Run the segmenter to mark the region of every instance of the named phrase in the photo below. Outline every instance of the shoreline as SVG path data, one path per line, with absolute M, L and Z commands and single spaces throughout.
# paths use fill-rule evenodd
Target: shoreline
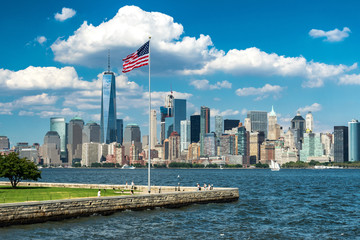
M 93 197 L 70 199 L 40 201 L 13 203 L 6 203 L 0 204 L 0 227 L 4 227 L 12 225 L 37 223 L 55 220 L 60 220 L 77 217 L 88 216 L 95 214 L 109 215 L 118 211 L 131 210 L 140 210 L 160 208 L 177 208 L 193 204 L 222 203 L 237 201 L 239 198 L 239 192 L 238 188 L 221 188 L 217 187 L 212 190 L 202 191 L 198 191 L 196 187 L 180 187 L 180 191 L 175 191 L 174 186 L 151 186 L 151 193 L 147 193 L 147 186 L 139 185 L 135 185 L 140 192 L 133 195 L 106 197 Z M 64 183 L 21 182 L 19 186 L 49 187 L 49 186 L 56 187 L 56 186 L 74 188 L 94 188 L 109 189 L 126 187 L 123 185 L 89 184 Z M 1 185 L 6 185 L 5 182 L 0 182 Z M 158 192 L 161 187 L 161 193 Z

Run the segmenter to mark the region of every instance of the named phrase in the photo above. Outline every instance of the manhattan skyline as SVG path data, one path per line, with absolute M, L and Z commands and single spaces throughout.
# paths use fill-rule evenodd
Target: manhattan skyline
M 95 1 L 59 1 L 55 2 L 39 1 L 32 3 L 25 1 L 3 2 L 0 12 L 0 25 L 4 37 L 0 39 L 1 56 L 0 61 L 0 123 L 1 135 L 9 136 L 12 146 L 19 141 L 43 143 L 43 137 L 50 128 L 50 117 L 65 117 L 67 122 L 75 116 L 81 116 L 85 122 L 92 120 L 100 123 L 101 93 L 101 76 L 107 69 L 107 52 L 111 51 L 111 69 L 116 75 L 117 118 L 124 119 L 124 125 L 135 122 L 141 127 L 141 132 L 146 136 L 148 129 L 148 92 L 147 78 L 148 66 L 122 75 L 122 59 L 140 47 L 151 35 L 151 72 L 153 109 L 157 111 L 159 124 L 159 107 L 163 105 L 165 96 L 172 88 L 175 98 L 187 99 L 187 120 L 194 113 L 200 114 L 200 105 L 211 108 L 211 131 L 214 131 L 214 115 L 222 115 L 224 119 L 239 119 L 243 123 L 248 111 L 257 110 L 270 112 L 273 104 L 280 124 L 286 129 L 299 109 L 303 117 L 310 110 L 314 116 L 314 132 L 332 132 L 335 125 L 346 125 L 351 119 L 360 117 L 354 108 L 360 101 L 356 97 L 360 82 L 358 62 L 360 30 L 358 25 L 360 5 L 357 1 L 328 1 L 326 5 L 309 1 L 296 3 L 285 1 L 229 1 L 223 4 L 184 1 L 177 3 L 162 1 L 151 3 L 139 1 L 110 1 L 105 4 Z

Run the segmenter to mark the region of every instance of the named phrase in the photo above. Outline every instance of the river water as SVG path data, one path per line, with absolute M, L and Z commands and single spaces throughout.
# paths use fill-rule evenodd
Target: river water
M 297 170 L 283 169 L 278 172 L 273 172 L 268 169 L 160 169 L 153 169 L 152 176 L 152 185 L 168 185 L 175 186 L 179 183 L 184 186 L 194 186 L 198 183 L 224 187 L 239 187 L 240 197 L 238 202 L 214 204 L 198 204 L 175 209 L 160 209 L 140 211 L 125 211 L 106 216 L 99 215 L 39 224 L 5 227 L 0 229 L 0 239 L 360 239 L 360 170 L 354 169 L 329 169 L 323 170 L 301 169 Z M 147 185 L 147 169 L 128 170 L 118 169 L 43 169 L 41 182 L 57 182 L 123 184 L 132 182 L 136 184 Z

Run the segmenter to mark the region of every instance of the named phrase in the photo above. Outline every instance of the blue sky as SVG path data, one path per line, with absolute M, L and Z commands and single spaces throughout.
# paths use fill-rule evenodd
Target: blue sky
M 247 110 L 259 110 L 270 111 L 273 104 L 278 116 L 278 122 L 287 129 L 290 120 L 299 109 L 304 116 L 310 109 L 314 116 L 316 132 L 332 131 L 334 125 L 344 125 L 353 118 L 360 118 L 355 106 L 359 105 L 360 74 L 358 65 L 360 53 L 360 32 L 359 19 L 360 3 L 356 1 L 317 1 L 222 1 L 115 1 L 24 1 L 16 0 L 1 2 L 0 15 L 0 104 L 0 135 L 9 136 L 12 145 L 21 141 L 43 143 L 43 137 L 49 129 L 49 117 L 62 116 L 69 120 L 75 116 L 81 116 L 85 121 L 94 120 L 99 122 L 100 114 L 101 73 L 107 68 L 107 49 L 111 50 L 111 69 L 117 75 L 117 105 L 118 117 L 125 119 L 125 123 L 139 123 L 143 134 L 147 134 L 148 119 L 147 114 L 148 66 L 135 70 L 125 75 L 121 74 L 122 64 L 121 59 L 141 46 L 151 34 L 151 60 L 153 108 L 158 110 L 171 86 L 177 98 L 186 98 L 188 102 L 188 115 L 198 112 L 201 105 L 210 107 L 213 115 L 220 114 L 225 118 L 244 120 Z

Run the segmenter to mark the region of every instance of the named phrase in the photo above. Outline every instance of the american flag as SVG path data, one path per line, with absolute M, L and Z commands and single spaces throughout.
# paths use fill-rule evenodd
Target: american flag
M 124 73 L 129 72 L 134 69 L 139 67 L 144 66 L 149 64 L 149 42 L 151 41 L 148 41 L 143 45 L 135 52 L 129 55 L 125 58 L 123 59 L 124 63 L 123 64 L 123 68 L 122 72 Z

